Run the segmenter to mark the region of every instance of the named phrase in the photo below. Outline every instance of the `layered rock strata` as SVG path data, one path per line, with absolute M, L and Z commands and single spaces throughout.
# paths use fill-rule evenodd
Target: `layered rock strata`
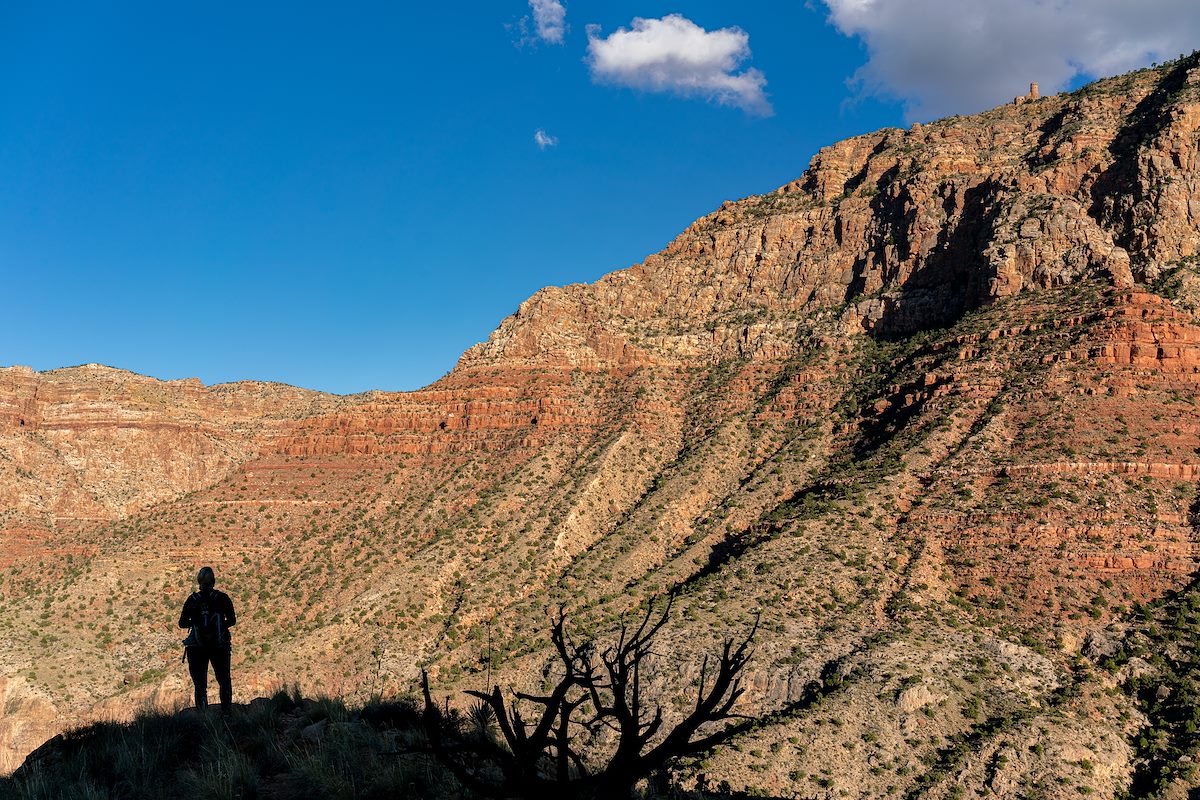
M 687 786 L 714 778 L 770 796 L 957 797 L 953 789 L 1016 796 L 1120 792 L 1148 756 L 1127 674 L 1091 671 L 1089 662 L 1115 664 L 1125 626 L 1141 607 L 1188 584 L 1198 564 L 1200 335 L 1192 302 L 1200 237 L 1200 72 L 1196 57 L 978 115 L 860 136 L 821 150 L 802 177 L 770 193 L 724 204 L 642 263 L 587 284 L 537 292 L 440 381 L 418 392 L 336 398 L 273 385 L 164 383 L 96 366 L 38 374 L 14 368 L 0 373 L 0 487 L 5 529 L 0 555 L 0 604 L 12 609 L 0 657 L 13 714 L 32 719 L 51 706 L 61 725 L 181 695 L 174 613 L 198 561 L 211 561 L 243 610 L 235 653 L 239 679 L 257 687 L 293 680 L 348 696 L 411 691 L 421 665 L 445 692 L 496 680 L 534 689 L 550 663 L 544 639 L 547 610 L 564 605 L 581 634 L 607 630 L 641 601 L 675 590 L 678 614 L 664 633 L 673 659 L 657 664 L 647 688 L 678 702 L 705 652 L 761 614 L 758 649 L 742 708 L 769 721 L 742 743 L 675 777 Z M 0 720 L 10 766 L 29 742 Z

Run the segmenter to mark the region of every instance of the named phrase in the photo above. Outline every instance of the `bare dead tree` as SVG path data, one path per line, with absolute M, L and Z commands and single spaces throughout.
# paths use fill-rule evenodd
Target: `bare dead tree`
M 678 758 L 699 754 L 745 730 L 754 720 L 733 713 L 732 708 L 743 693 L 742 673 L 752 654 L 751 645 L 759 620 L 740 640 L 726 639 L 718 658 L 704 657 L 694 701 L 683 719 L 664 731 L 664 709 L 644 696 L 644 678 L 654 639 L 669 618 L 673 596 L 656 617 L 652 604 L 636 626 L 622 626 L 615 644 L 601 648 L 592 640 L 574 643 L 567 634 L 565 615 L 560 608 L 550 636 L 563 674 L 548 695 L 514 692 L 508 701 L 498 685 L 490 692 L 468 691 L 494 716 L 502 741 L 480 732 L 464 731 L 460 721 L 437 705 L 431 697 L 427 675 L 423 673 L 424 725 L 431 749 L 465 786 L 484 796 L 500 798 L 624 798 L 630 796 L 636 783 Z M 585 748 L 608 733 L 616 745 L 602 748 L 608 760 L 593 765 Z M 537 709 L 528 720 L 520 711 L 523 703 Z

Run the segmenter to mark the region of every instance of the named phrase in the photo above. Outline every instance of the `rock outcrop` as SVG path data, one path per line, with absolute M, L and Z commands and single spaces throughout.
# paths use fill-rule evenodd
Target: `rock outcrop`
M 160 381 L 96 364 L 39 373 L 20 366 L 0 370 L 0 519 L 25 518 L 52 525 L 64 522 L 115 520 L 148 506 L 212 484 L 253 455 L 285 422 L 335 404 L 331 396 L 280 385 L 248 382 L 206 388 L 198 380 Z
M 1188 586 L 1200 561 L 1197 436 L 1200 432 L 1200 177 L 1200 70 L 1196 57 L 976 115 L 860 136 L 821 150 L 801 178 L 766 194 L 724 204 L 645 261 L 593 283 L 540 290 L 439 381 L 419 391 L 338 398 L 260 383 L 208 388 L 89 366 L 40 374 L 14 367 L 0 373 L 0 599 L 13 623 L 0 627 L 0 675 L 24 676 L 8 690 L 21 720 L 52 712 L 79 722 L 141 703 L 183 700 L 173 617 L 199 561 L 212 563 L 242 609 L 234 653 L 241 686 L 301 678 L 308 690 L 363 696 L 411 691 L 421 664 L 447 692 L 493 679 L 533 688 L 545 678 L 545 609 L 565 605 L 581 631 L 602 630 L 652 596 L 677 591 L 677 617 L 663 634 L 681 664 L 695 663 L 727 633 L 763 618 L 743 708 L 773 715 L 761 730 L 676 779 L 687 786 L 713 779 L 775 796 L 957 796 L 957 792 L 1112 796 L 1161 757 L 1139 733 L 1141 668 L 1121 645 L 1143 606 Z M 0 719 L 0 743 L 13 765 L 30 743 Z M 697 677 L 660 662 L 649 689 Z

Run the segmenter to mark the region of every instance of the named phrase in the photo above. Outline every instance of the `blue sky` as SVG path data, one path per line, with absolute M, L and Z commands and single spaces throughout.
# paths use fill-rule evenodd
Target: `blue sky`
M 923 8 L 942 20 L 934 0 L 846 0 L 742 3 L 567 0 L 562 30 L 536 24 L 561 5 L 553 0 L 458 3 L 18 3 L 0 2 L 0 272 L 7 300 L 0 365 L 26 364 L 40 370 L 94 361 L 162 378 L 198 377 L 207 384 L 242 379 L 274 380 L 339 393 L 417 388 L 437 378 L 525 298 L 544 285 L 587 281 L 639 261 L 724 200 L 762 192 L 799 176 L 816 149 L 839 138 L 948 111 L 974 112 L 1042 77 L 1043 90 L 1150 61 L 1196 30 L 1173 23 L 1172 39 L 1147 22 L 1143 42 L 1115 15 L 1111 26 L 1131 44 L 1123 61 L 1107 63 L 1048 36 L 1049 61 L 1014 65 L 1002 53 L 973 74 L 1002 75 L 988 86 L 903 70 L 929 46 L 907 20 Z M 863 10 L 877 1 L 913 6 L 902 20 Z M 1196 10 L 1163 0 L 1163 10 L 1194 21 Z M 986 0 L 946 4 L 985 15 Z

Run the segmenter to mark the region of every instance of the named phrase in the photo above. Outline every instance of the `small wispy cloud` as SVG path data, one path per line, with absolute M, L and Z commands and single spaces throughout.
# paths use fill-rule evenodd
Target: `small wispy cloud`
M 533 138 L 534 142 L 540 150 L 544 150 L 550 147 L 558 146 L 558 138 L 549 134 L 544 130 L 540 128 L 535 131 Z
M 634 18 L 631 29 L 620 28 L 606 37 L 601 37 L 599 26 L 588 26 L 588 63 L 594 81 L 655 92 L 667 92 L 686 97 L 701 97 L 711 102 L 738 107 L 750 114 L 769 115 L 773 112 L 763 90 L 767 82 L 762 72 L 752 68 L 734 72 L 751 56 L 748 34 L 736 26 L 708 31 L 679 14 L 671 14 L 659 19 Z
M 566 10 L 561 0 L 529 0 L 529 5 L 532 12 L 534 27 L 538 38 L 548 43 L 555 44 L 563 44 L 566 27 L 565 21 L 566 15 Z
M 908 118 L 922 120 L 954 113 L 971 113 L 1009 100 L 1032 81 L 1039 81 L 1044 92 L 1064 89 L 1080 76 L 1095 78 L 1114 74 L 1191 52 L 1200 39 L 1200 3 L 1191 0 L 1008 0 L 824 0 L 831 22 L 842 34 L 862 40 L 868 50 L 868 61 L 853 77 L 862 93 L 894 97 L 904 102 Z

